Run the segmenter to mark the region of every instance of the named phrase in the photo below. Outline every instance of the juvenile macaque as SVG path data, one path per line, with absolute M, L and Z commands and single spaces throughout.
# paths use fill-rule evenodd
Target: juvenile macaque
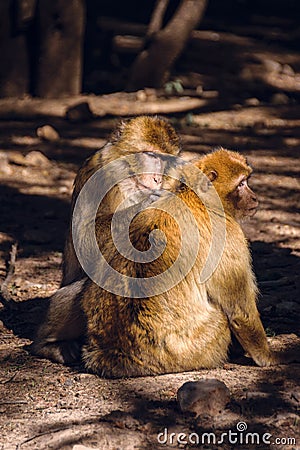
M 111 234 L 111 217 L 98 215 L 96 221 L 96 235 L 100 250 L 111 268 L 123 276 L 121 284 L 106 290 L 87 277 L 61 289 L 53 296 L 46 323 L 41 326 L 33 346 L 33 353 L 60 362 L 72 362 L 78 355 L 78 339 L 85 337 L 82 358 L 87 369 L 102 376 L 111 377 L 140 376 L 218 367 L 226 361 L 232 331 L 245 350 L 259 366 L 266 366 L 288 361 L 289 357 L 273 353 L 269 347 L 256 305 L 257 289 L 247 242 L 238 221 L 255 213 L 258 205 L 256 197 L 246 183 L 252 171 L 244 157 L 237 153 L 221 149 L 204 157 L 194 164 L 208 177 L 200 180 L 200 195 L 189 187 L 189 176 L 193 177 L 192 165 L 184 167 L 179 177 L 180 182 L 174 185 L 172 195 L 163 195 L 134 217 L 130 226 L 129 235 L 133 248 L 141 252 L 148 252 L 153 243 L 162 244 L 163 251 L 156 259 L 145 262 L 140 262 L 122 255 L 116 250 Z M 195 260 L 190 269 L 180 279 L 181 265 L 175 274 L 174 283 L 169 287 L 161 285 L 159 274 L 168 272 L 180 258 L 182 240 L 187 246 L 187 257 L 195 251 Z M 212 268 L 210 277 L 203 278 L 203 268 L 209 258 L 214 229 L 213 222 L 223 221 L 226 228 L 226 239 L 222 241 L 222 232 L 216 239 L 220 246 L 218 264 Z M 137 292 L 131 280 L 153 280 L 154 295 L 148 295 L 148 290 Z M 224 209 L 215 200 L 205 205 L 201 192 L 209 196 L 213 187 L 217 191 Z M 199 246 L 194 245 L 196 233 L 199 238 Z M 120 287 L 127 295 L 116 293 Z M 164 238 L 157 234 L 158 230 L 164 233 Z M 179 227 L 180 217 L 184 225 Z M 191 214 L 196 222 L 193 226 Z
M 155 194 L 162 188 L 162 175 L 164 163 L 162 155 L 178 155 L 180 148 L 179 138 L 174 129 L 165 119 L 159 117 L 142 116 L 120 123 L 107 144 L 87 160 L 77 174 L 74 184 L 71 212 L 72 213 L 79 193 L 89 178 L 99 170 L 112 161 L 119 160 L 113 167 L 121 174 L 125 171 L 129 171 L 132 176 L 119 182 L 107 193 L 100 206 L 98 213 L 98 218 L 103 218 L 110 214 L 114 213 L 123 200 L 128 199 L 127 205 L 138 203 L 140 198 L 140 191 L 148 190 L 150 196 L 152 192 L 155 200 Z M 86 276 L 81 268 L 74 250 L 71 227 L 70 227 L 65 246 L 63 258 L 63 277 L 61 285 L 65 286 Z M 132 154 L 136 154 L 135 164 L 128 167 L 128 160 L 119 158 L 125 157 Z M 139 174 L 141 172 L 153 172 L 149 173 Z

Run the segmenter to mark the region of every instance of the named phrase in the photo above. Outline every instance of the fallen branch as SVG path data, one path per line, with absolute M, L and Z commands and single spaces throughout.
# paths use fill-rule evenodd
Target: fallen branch
M 157 100 L 153 101 L 149 100 L 145 101 L 137 101 L 136 99 L 133 101 L 121 101 L 116 98 L 112 99 L 111 103 L 104 106 L 95 96 L 90 102 L 92 111 L 97 115 L 103 115 L 103 106 L 105 109 L 105 114 L 110 114 L 118 116 L 126 116 L 148 114 L 164 114 L 188 111 L 202 107 L 207 104 L 207 99 L 185 97 L 168 99 L 168 100 L 158 98 Z
M 64 426 L 60 428 L 51 429 L 53 430 L 48 430 L 44 432 L 39 433 L 23 441 L 19 444 L 17 444 L 16 449 L 17 450 L 21 448 L 21 446 L 38 438 L 44 436 L 49 435 L 53 433 L 57 433 L 63 431 L 64 431 L 70 428 L 70 426 Z
M 28 404 L 28 401 L 20 400 L 16 400 L 12 401 L 1 401 L 0 404 L 1 406 L 6 405 L 13 405 L 24 404 Z
M 10 383 L 16 376 L 18 372 L 19 371 L 15 371 L 11 377 L 6 380 L 0 382 L 1 385 L 4 385 Z M 2 401 L 1 403 L 3 403 Z
M 68 110 L 81 103 L 87 103 L 92 113 L 91 118 L 103 117 L 107 115 L 120 116 L 133 116 L 143 114 L 166 114 L 189 111 L 203 107 L 209 104 L 211 100 L 208 96 L 203 96 L 197 98 L 188 96 L 172 98 L 158 98 L 154 100 L 146 96 L 144 101 L 138 99 L 138 94 L 134 93 L 116 93 L 101 96 L 89 95 L 76 96 L 62 99 L 40 99 L 36 98 L 14 99 L 0 99 L 0 119 L 20 120 L 25 119 L 29 120 L 44 117 L 56 117 L 65 118 Z
M 15 267 L 17 252 L 17 243 L 13 243 L 10 254 L 10 258 L 7 264 L 8 270 L 7 268 L 7 273 L 4 281 L 1 286 L 0 293 L 0 299 L 1 303 L 5 306 L 12 303 L 13 301 L 11 294 L 9 291 L 9 284 L 11 281 L 15 271 Z

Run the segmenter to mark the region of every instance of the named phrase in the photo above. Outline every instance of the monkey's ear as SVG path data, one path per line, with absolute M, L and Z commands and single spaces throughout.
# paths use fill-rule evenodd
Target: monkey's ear
M 211 182 L 215 181 L 218 176 L 218 174 L 215 170 L 211 170 L 207 175 L 208 178 Z
M 176 190 L 177 191 L 183 191 L 187 189 L 187 181 L 185 176 L 183 175 L 182 174 L 179 180 L 179 184 L 177 181 Z

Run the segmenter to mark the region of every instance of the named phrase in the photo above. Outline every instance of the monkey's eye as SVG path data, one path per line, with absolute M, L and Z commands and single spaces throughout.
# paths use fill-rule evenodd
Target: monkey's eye
M 246 186 L 247 184 L 247 180 L 245 179 L 243 179 L 239 184 L 237 187 L 239 189 L 240 189 Z

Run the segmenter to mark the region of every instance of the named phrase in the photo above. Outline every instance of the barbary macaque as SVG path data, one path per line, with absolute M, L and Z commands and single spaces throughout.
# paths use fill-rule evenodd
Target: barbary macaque
M 293 356 L 275 353 L 269 347 L 256 305 L 257 291 L 248 244 L 238 221 L 254 214 L 258 206 L 258 200 L 247 184 L 252 171 L 243 156 L 235 152 L 220 149 L 191 164 L 175 167 L 179 172 L 176 183 L 171 184 L 173 191 L 160 196 L 132 218 L 129 229 L 129 239 L 132 245 L 132 256 L 136 251 L 146 255 L 157 246 L 161 251 L 156 258 L 141 260 L 119 253 L 112 238 L 113 214 L 98 214 L 96 218 L 95 233 L 100 250 L 110 268 L 117 273 L 116 278 L 109 270 L 103 274 L 108 282 L 108 288 L 87 277 L 59 289 L 51 300 L 46 322 L 41 325 L 32 347 L 33 353 L 62 363 L 71 363 L 78 358 L 80 350 L 77 340 L 84 339 L 82 359 L 87 370 L 106 377 L 142 376 L 217 367 L 225 363 L 232 332 L 246 351 L 258 365 L 265 366 L 294 360 Z M 75 199 L 88 176 L 83 169 L 76 183 Z M 95 261 L 95 270 L 101 272 L 104 266 Z M 202 176 L 198 178 L 196 168 Z M 214 190 L 218 195 L 216 199 L 213 194 Z
M 140 202 L 140 191 L 149 190 L 149 195 L 157 193 L 162 187 L 162 174 L 164 164 L 163 155 L 177 155 L 180 150 L 180 139 L 172 126 L 162 117 L 140 116 L 129 120 L 121 122 L 111 136 L 107 144 L 88 159 L 80 169 L 75 179 L 72 199 L 71 214 L 80 191 L 90 177 L 111 162 L 118 160 L 118 163 L 113 166 L 121 175 L 123 171 L 129 170 L 132 176 L 117 183 L 107 194 L 101 203 L 98 213 L 98 217 L 104 217 L 115 212 L 123 200 L 128 199 L 127 205 Z M 61 286 L 65 286 L 86 276 L 79 263 L 73 245 L 71 225 L 70 227 L 64 250 L 63 261 L 63 276 Z M 135 154 L 134 166 L 128 167 L 129 162 L 126 156 Z M 109 176 L 108 170 L 105 175 Z M 139 173 L 141 172 L 152 172 L 150 173 Z

